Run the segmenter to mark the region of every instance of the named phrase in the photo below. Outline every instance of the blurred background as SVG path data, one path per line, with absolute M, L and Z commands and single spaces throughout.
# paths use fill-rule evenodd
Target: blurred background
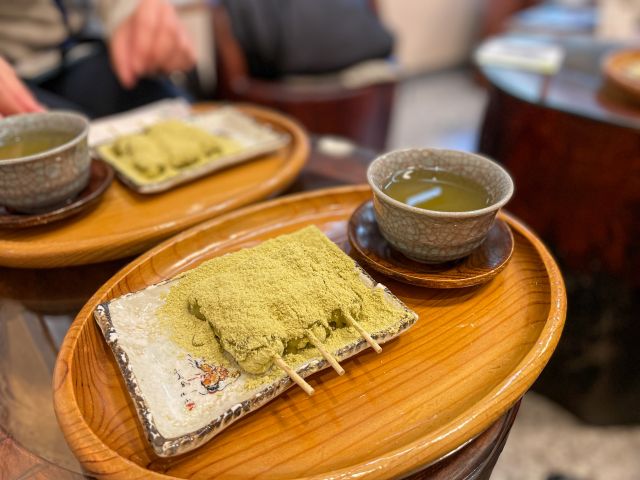
M 335 155 L 359 149 L 376 152 L 407 147 L 437 147 L 481 152 L 504 164 L 514 177 L 517 192 L 507 208 L 532 227 L 552 250 L 563 272 L 568 292 L 568 313 L 564 335 L 549 365 L 523 402 L 508 441 L 491 478 L 545 480 L 640 479 L 640 169 L 640 0 L 354 0 L 350 1 L 242 0 L 173 0 L 177 13 L 193 42 L 196 68 L 185 73 L 170 73 L 170 79 L 190 100 L 249 102 L 274 108 L 299 119 L 325 154 Z M 52 79 L 31 80 L 27 66 L 12 62 L 23 81 L 53 89 Z M 14 30 L 0 28 L 0 58 L 11 56 L 6 48 Z M 12 8 L 19 2 L 0 2 L 0 17 Z

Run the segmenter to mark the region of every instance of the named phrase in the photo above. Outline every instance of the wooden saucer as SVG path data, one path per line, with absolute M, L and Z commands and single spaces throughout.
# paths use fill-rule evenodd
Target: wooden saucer
M 367 201 L 358 207 L 351 216 L 348 227 L 348 238 L 355 254 L 363 265 L 399 281 L 414 285 L 433 288 L 459 288 L 479 285 L 489 281 L 505 268 L 514 251 L 514 239 L 510 227 L 498 217 L 489 232 L 486 241 L 468 256 L 459 260 L 436 265 L 421 263 L 410 259 L 392 248 L 380 232 L 376 221 L 372 201 Z
M 32 214 L 24 214 L 13 211 L 4 207 L 0 207 L 0 228 L 7 228 L 18 229 L 48 224 L 60 220 L 73 216 L 96 204 L 112 182 L 114 174 L 113 169 L 103 161 L 98 159 L 93 159 L 90 168 L 90 177 L 87 186 L 75 197 L 67 201 L 64 205 L 55 207 L 55 209 L 47 212 Z

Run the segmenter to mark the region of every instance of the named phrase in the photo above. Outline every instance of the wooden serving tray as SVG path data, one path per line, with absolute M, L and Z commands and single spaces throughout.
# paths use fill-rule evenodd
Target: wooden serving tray
M 151 196 L 134 193 L 119 182 L 113 182 L 96 208 L 86 214 L 53 224 L 20 231 L 0 230 L 0 265 L 25 268 L 46 268 L 95 263 L 134 255 L 147 249 L 161 240 L 207 219 L 273 195 L 285 189 L 296 177 L 306 162 L 309 152 L 308 137 L 299 124 L 285 116 L 267 109 L 239 104 L 238 109 L 262 122 L 270 124 L 275 130 L 290 135 L 290 143 L 274 152 L 219 172 L 167 192 Z
M 313 224 L 348 251 L 347 222 L 354 209 L 372 195 L 367 186 L 330 189 L 286 197 L 236 211 L 193 228 L 161 244 L 132 262 L 104 285 L 82 309 L 63 342 L 54 373 L 54 402 L 57 416 L 69 445 L 89 474 L 102 478 L 159 478 L 164 475 L 181 478 L 253 478 L 272 479 L 341 477 L 394 478 L 406 475 L 448 454 L 485 430 L 526 392 L 545 366 L 561 334 L 566 311 L 566 297 L 561 274 L 546 248 L 525 226 L 506 214 L 501 215 L 514 231 L 515 251 L 504 272 L 485 285 L 457 290 L 438 290 L 415 287 L 372 274 L 422 318 L 408 332 L 386 345 L 380 355 L 368 350 L 343 364 L 347 373 L 341 377 L 328 369 L 306 379 L 317 389 L 313 398 L 298 389 L 285 392 L 263 408 L 238 421 L 207 444 L 185 455 L 168 459 L 157 458 L 147 442 L 112 355 L 91 315 L 100 303 L 172 277 L 206 259 L 257 244 L 266 239 Z

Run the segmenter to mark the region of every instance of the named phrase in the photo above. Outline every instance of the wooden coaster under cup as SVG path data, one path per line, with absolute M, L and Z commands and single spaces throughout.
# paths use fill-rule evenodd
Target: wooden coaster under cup
M 468 256 L 459 260 L 440 264 L 427 264 L 412 260 L 395 250 L 382 235 L 377 224 L 372 201 L 367 201 L 358 207 L 349 220 L 348 237 L 354 253 L 362 264 L 403 283 L 432 288 L 459 288 L 479 285 L 489 281 L 505 268 L 513 253 L 514 247 L 514 238 L 509 226 L 503 221 L 497 218 L 490 230 L 485 241 Z

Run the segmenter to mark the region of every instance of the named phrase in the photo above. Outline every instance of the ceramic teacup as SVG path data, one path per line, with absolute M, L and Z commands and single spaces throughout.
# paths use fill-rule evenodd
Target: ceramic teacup
M 88 184 L 91 158 L 89 152 L 87 140 L 89 128 L 89 120 L 82 115 L 70 112 L 57 112 L 53 111 L 12 116 L 0 120 L 0 141 L 17 137 L 27 132 L 54 131 L 70 134 L 71 139 L 65 143 L 36 154 L 10 159 L 0 159 L 0 205 L 25 213 L 38 213 L 60 205 L 77 195 Z
M 373 191 L 374 208 L 377 222 L 382 234 L 393 247 L 411 259 L 427 263 L 440 263 L 458 259 L 468 255 L 483 242 L 499 209 L 509 201 L 514 189 L 513 181 L 505 169 L 493 161 L 479 155 L 460 151 L 433 149 L 407 149 L 389 152 L 375 159 L 370 165 L 367 172 L 367 179 Z M 433 168 L 437 167 L 474 180 L 486 190 L 490 199 L 489 205 L 481 209 L 461 212 L 449 212 L 429 210 L 408 205 L 392 198 L 383 191 L 383 187 L 392 174 L 410 167 Z

